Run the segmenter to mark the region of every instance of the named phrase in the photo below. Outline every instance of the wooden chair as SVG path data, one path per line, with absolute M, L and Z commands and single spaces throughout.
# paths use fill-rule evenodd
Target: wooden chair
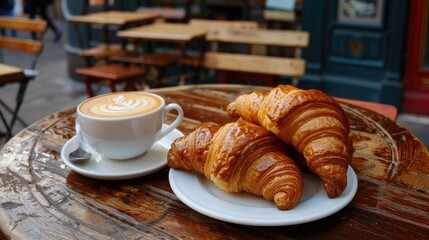
M 39 56 L 42 52 L 43 48 L 43 36 L 47 29 L 47 25 L 46 21 L 23 18 L 18 18 L 0 17 L 0 29 L 11 30 L 17 32 L 17 36 L 21 36 L 22 32 L 29 33 L 28 36 L 34 35 L 37 39 L 28 39 L 21 37 L 0 36 L 0 49 L 3 50 L 21 52 L 32 57 L 32 60 L 29 68 L 25 69 L 21 78 L 8 78 L 0 79 L 0 87 L 7 84 L 13 83 L 17 83 L 20 85 L 18 91 L 16 99 L 16 103 L 14 107 L 7 106 L 0 98 L 0 105 L 5 109 L 12 114 L 12 120 L 7 124 L 4 119 L 3 121 L 9 130 L 9 136 L 17 119 L 23 126 L 28 126 L 22 119 L 17 116 L 24 99 L 24 97 L 29 81 L 37 77 L 37 72 L 35 69 Z M 10 63 L 12 65 L 21 67 L 21 63 Z
M 95 67 L 80 68 L 76 69 L 76 73 L 85 76 L 85 81 L 86 89 L 88 97 L 92 97 L 95 95 L 91 85 L 94 83 L 102 83 L 107 84 L 110 88 L 111 92 L 116 92 L 116 83 L 124 83 L 125 85 L 124 91 L 128 91 L 133 90 L 138 83 L 138 78 L 142 77 L 144 72 L 141 68 L 132 67 L 128 67 L 120 65 L 114 64 L 108 64 L 110 65 L 94 66 Z
M 205 59 L 204 64 L 206 68 L 217 70 L 219 74 L 219 81 L 222 83 L 229 83 L 231 79 L 235 79 L 245 82 L 253 81 L 260 82 L 273 87 L 277 85 L 283 75 L 295 78 L 303 76 L 305 72 L 306 63 L 304 59 L 297 58 L 277 57 L 262 55 L 256 55 L 240 53 L 232 53 L 210 52 L 205 54 Z M 309 46 L 309 35 L 307 32 L 297 31 L 271 30 L 263 29 L 225 29 L 221 30 L 210 30 L 205 39 L 210 42 L 220 42 L 240 44 L 288 47 L 299 49 Z

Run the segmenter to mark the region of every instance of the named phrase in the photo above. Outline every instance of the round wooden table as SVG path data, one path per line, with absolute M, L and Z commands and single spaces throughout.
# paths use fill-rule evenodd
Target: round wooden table
M 216 239 L 323 238 L 386 239 L 423 239 L 429 237 L 429 158 L 427 148 L 406 129 L 389 119 L 374 112 L 348 104 L 341 103 L 350 118 L 353 139 L 356 150 L 351 164 L 358 177 L 358 191 L 352 202 L 339 212 L 320 220 L 299 225 L 278 227 L 258 227 L 238 225 L 212 219 L 189 208 L 173 194 L 168 181 L 168 166 L 150 175 L 130 180 L 112 181 L 91 179 L 71 171 L 62 161 L 60 155 L 62 146 L 74 135 L 75 107 L 63 110 L 46 117 L 20 132 L 3 147 L 0 153 L 0 223 L 1 233 L 5 238 L 52 239 L 103 239 L 107 238 L 122 239 L 158 238 Z M 261 87 L 236 85 L 199 85 L 157 89 L 152 91 L 164 96 L 166 101 L 179 103 L 184 108 L 185 118 L 179 128 L 185 135 L 202 123 L 211 122 L 222 124 L 233 121 L 224 111 L 225 107 L 240 94 L 249 92 Z

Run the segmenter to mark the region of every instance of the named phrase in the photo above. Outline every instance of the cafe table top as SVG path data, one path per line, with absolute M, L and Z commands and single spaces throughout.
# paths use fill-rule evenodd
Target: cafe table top
M 131 28 L 124 30 L 118 32 L 118 37 L 130 40 L 147 40 L 160 41 L 183 42 L 187 42 L 192 40 L 198 38 L 204 37 L 208 29 L 204 27 L 192 27 L 188 24 L 182 23 L 155 23 L 153 24 Z
M 0 151 L 0 231 L 4 238 L 51 239 L 135 239 L 139 238 L 234 239 L 310 238 L 325 239 L 426 239 L 429 235 L 429 158 L 427 149 L 414 135 L 391 119 L 370 110 L 346 103 L 340 103 L 350 120 L 352 138 L 355 151 L 351 164 L 357 176 L 358 182 L 357 192 L 351 202 L 342 209 L 322 219 L 295 225 L 268 227 L 242 225 L 214 219 L 191 209 L 174 194 L 169 183 L 169 170 L 167 166 L 154 173 L 134 179 L 114 181 L 110 180 L 98 180 L 82 176 L 68 168 L 61 160 L 60 153 L 63 146 L 75 133 L 74 125 L 76 105 L 47 116 L 15 135 Z M 183 134 L 187 134 L 201 124 L 211 122 L 223 124 L 233 121 L 225 112 L 225 107 L 238 96 L 264 87 L 241 85 L 213 85 L 191 85 L 150 90 L 166 98 L 167 103 L 176 102 L 183 107 L 185 118 L 178 128 Z M 173 120 L 174 116 L 168 115 L 166 122 Z
M 104 25 L 112 25 L 121 27 L 128 24 L 134 23 L 138 23 L 142 22 L 156 19 L 160 17 L 160 15 L 156 13 L 142 13 L 127 11 L 108 11 L 104 12 L 91 13 L 83 15 L 74 16 L 68 21 L 75 23 L 97 24 Z
M 3 84 L 7 82 L 11 82 L 19 80 L 22 80 L 24 77 L 23 69 L 13 66 L 0 63 L 0 84 Z

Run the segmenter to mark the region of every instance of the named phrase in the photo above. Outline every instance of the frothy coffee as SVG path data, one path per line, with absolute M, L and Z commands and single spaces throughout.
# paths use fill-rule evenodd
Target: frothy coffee
M 84 114 L 89 116 L 105 118 L 117 118 L 134 116 L 153 111 L 158 108 L 162 105 L 162 101 L 158 97 L 148 94 L 141 92 L 122 92 L 118 93 L 113 93 L 99 96 L 89 99 L 80 105 L 79 111 Z

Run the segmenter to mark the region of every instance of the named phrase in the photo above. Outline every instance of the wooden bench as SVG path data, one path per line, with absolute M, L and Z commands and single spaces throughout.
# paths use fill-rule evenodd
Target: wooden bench
M 203 65 L 203 54 L 206 48 L 205 46 L 201 46 L 200 55 L 194 55 L 183 54 L 183 50 L 166 52 L 164 51 L 157 51 L 141 53 L 128 53 L 110 57 L 109 60 L 118 62 L 143 65 L 146 69 L 146 80 L 152 82 L 155 87 L 160 86 L 165 83 L 171 82 L 173 80 L 181 79 L 180 84 L 183 84 L 183 79 L 192 76 L 198 76 Z M 214 20 L 192 19 L 189 23 L 189 29 L 201 29 L 206 32 L 210 29 L 218 29 L 239 28 L 254 29 L 258 27 L 257 22 L 251 21 L 224 21 Z M 166 71 L 169 66 L 190 66 L 197 69 L 191 73 L 184 73 L 177 76 L 166 76 Z M 176 36 L 171 32 L 171 42 L 182 40 L 183 35 Z M 156 33 L 162 34 L 169 33 L 168 27 L 175 25 L 163 24 L 168 28 L 163 32 L 158 29 Z M 131 41 L 139 42 L 132 38 L 128 37 L 129 33 L 126 38 Z M 152 72 L 156 72 L 156 77 L 150 77 Z M 157 41 L 156 36 L 153 41 Z M 139 32 L 134 34 L 139 35 Z M 179 47 L 184 47 L 183 45 Z
M 94 83 L 103 83 L 107 84 L 112 92 L 116 92 L 116 83 L 126 83 L 124 90 L 128 91 L 131 90 L 135 87 L 138 82 L 138 78 L 142 77 L 144 72 L 141 68 L 126 67 L 121 65 L 109 64 L 110 65 L 97 66 L 85 68 L 80 68 L 76 69 L 76 73 L 84 76 L 85 80 L 86 90 L 89 97 L 93 97 L 95 95 L 91 85 Z
M 15 83 L 20 84 L 17 94 L 15 107 L 11 107 L 7 105 L 0 99 L 0 105 L 5 109 L 12 114 L 12 119 L 8 124 L 5 119 L 3 121 L 9 131 L 8 135 L 10 135 L 14 125 L 17 119 L 24 127 L 28 125 L 18 115 L 19 110 L 23 102 L 28 83 L 38 75 L 37 71 L 35 69 L 40 54 L 42 53 L 44 44 L 42 40 L 43 36 L 47 29 L 47 22 L 43 20 L 37 20 L 25 18 L 20 18 L 0 17 L 0 29 L 16 31 L 19 37 L 0 36 L 0 49 L 4 50 L 20 52 L 24 53 L 32 58 L 30 66 L 22 66 L 22 62 L 12 63 L 11 64 L 18 67 L 24 68 L 22 77 L 18 78 L 0 78 L 0 87 L 6 84 Z M 21 37 L 19 33 L 23 33 L 21 32 L 30 33 L 26 36 L 34 35 L 37 39 L 29 39 Z M 0 110 L 0 114 L 3 115 Z
M 304 59 L 296 58 L 278 57 L 240 53 L 232 53 L 210 52 L 205 54 L 204 66 L 210 69 L 218 70 L 219 76 L 220 83 L 227 83 L 234 79 L 244 82 L 259 82 L 273 87 L 277 85 L 282 76 L 288 76 L 293 78 L 302 77 L 305 73 L 306 63 Z M 220 42 L 240 44 L 288 47 L 299 49 L 309 46 L 309 35 L 307 32 L 297 31 L 271 30 L 263 29 L 221 29 L 216 30 L 210 30 L 206 37 L 207 41 L 216 43 Z

